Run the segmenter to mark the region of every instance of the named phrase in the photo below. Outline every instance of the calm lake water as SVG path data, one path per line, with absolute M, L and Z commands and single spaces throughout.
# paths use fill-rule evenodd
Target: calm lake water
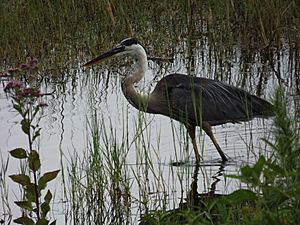
M 177 207 L 181 199 L 186 197 L 186 193 L 190 187 L 195 166 L 195 160 L 190 140 L 183 126 L 167 117 L 140 113 L 127 102 L 120 89 L 120 82 L 124 74 L 128 72 L 124 63 L 107 61 L 107 66 L 99 66 L 92 69 L 82 70 L 81 65 L 71 65 L 63 80 L 57 80 L 53 82 L 44 81 L 42 85 L 42 92 L 55 92 L 50 96 L 46 96 L 44 100 L 49 106 L 44 109 L 43 118 L 40 124 L 42 128 L 41 137 L 38 144 L 42 161 L 42 170 L 46 171 L 59 169 L 64 170 L 64 175 L 55 180 L 49 187 L 55 190 L 55 216 L 58 220 L 58 224 L 63 224 L 71 210 L 69 205 L 70 201 L 68 194 L 71 188 L 68 184 L 68 170 L 75 155 L 82 159 L 86 153 L 91 137 L 91 131 L 90 126 L 93 116 L 97 115 L 101 131 L 116 138 L 116 143 L 121 144 L 125 134 L 129 144 L 126 160 L 128 175 L 132 180 L 131 192 L 132 198 L 137 200 L 132 202 L 132 222 L 138 219 L 138 214 L 142 213 L 139 201 L 142 188 L 135 179 L 140 172 L 141 179 L 145 184 L 149 200 L 148 205 L 151 210 L 159 207 L 157 200 L 165 196 L 168 208 Z M 270 100 L 275 89 L 278 85 L 278 79 L 273 71 L 260 58 L 258 54 L 254 57 L 254 61 L 241 61 L 241 50 L 239 46 L 233 46 L 231 53 L 221 61 L 217 57 L 209 55 L 209 46 L 202 45 L 193 52 L 193 58 L 189 59 L 186 54 L 181 52 L 184 46 L 177 46 L 178 53 L 172 62 L 149 60 L 146 76 L 136 87 L 141 91 L 148 92 L 154 88 L 157 81 L 167 74 L 177 72 L 222 80 L 227 83 L 243 88 L 254 94 L 260 92 L 263 98 Z M 272 153 L 261 138 L 271 138 L 272 120 L 255 119 L 250 122 L 238 124 L 230 124 L 214 127 L 213 131 L 221 147 L 231 160 L 220 172 L 219 154 L 209 139 L 198 127 L 197 132 L 197 141 L 205 159 L 198 175 L 198 193 L 205 193 L 209 191 L 217 176 L 220 180 L 216 185 L 216 193 L 228 194 L 244 185 L 223 175 L 237 174 L 241 165 L 253 163 L 261 153 L 269 157 Z M 3 165 L 8 156 L 8 150 L 18 147 L 27 147 L 27 140 L 20 128 L 20 118 L 12 108 L 12 102 L 0 87 L 0 147 Z M 288 51 L 282 50 L 278 62 L 283 86 L 287 94 L 292 115 L 297 105 L 297 91 L 294 78 L 290 74 L 294 73 Z M 142 142 L 147 146 L 148 153 L 154 168 L 148 170 L 148 178 L 142 177 L 141 169 L 143 154 L 141 150 Z M 7 179 L 10 195 L 10 203 L 20 196 L 17 185 Z M 19 172 L 19 162 L 15 159 L 10 159 L 7 174 L 13 174 Z M 185 165 L 175 167 L 170 164 L 174 161 L 186 161 Z M 11 208 L 13 215 L 20 215 L 19 211 L 12 203 Z M 142 125 L 138 125 L 138 118 L 144 117 Z M 104 140 L 100 140 L 100 146 L 105 147 Z M 138 127 L 142 127 L 143 131 L 139 132 Z M 46 78 L 48 74 L 40 74 Z M 138 139 L 142 136 L 143 140 Z M 94 57 L 93 55 L 87 61 Z

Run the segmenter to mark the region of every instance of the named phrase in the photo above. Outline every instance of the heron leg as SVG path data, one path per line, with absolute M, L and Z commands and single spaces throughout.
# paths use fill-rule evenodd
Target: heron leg
M 212 141 L 218 152 L 221 157 L 223 162 L 228 161 L 228 160 L 221 148 L 217 142 L 212 132 L 212 128 L 210 124 L 206 122 L 203 122 L 202 127 L 202 128 L 210 138 Z
M 195 137 L 195 126 L 189 125 L 185 125 L 189 134 L 190 138 L 191 136 L 192 142 L 192 143 L 196 159 L 196 163 L 199 164 L 201 159 L 201 157 L 199 153 Z

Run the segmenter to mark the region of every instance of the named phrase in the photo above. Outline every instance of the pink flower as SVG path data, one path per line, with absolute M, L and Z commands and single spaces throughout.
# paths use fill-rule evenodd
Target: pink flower
M 19 68 L 22 70 L 26 70 L 30 69 L 30 65 L 26 64 L 21 64 Z
M 24 97 L 40 97 L 41 95 L 39 90 L 38 89 L 29 87 L 30 88 L 24 88 L 22 91 L 21 96 Z
M 13 73 L 21 71 L 21 69 L 19 68 L 11 68 L 7 70 L 8 73 L 13 74 Z
M 7 72 L 0 72 L 0 78 L 3 77 L 8 77 L 10 74 Z
M 21 81 L 15 80 L 11 80 L 13 81 L 8 82 L 4 89 L 5 92 L 9 91 L 11 89 L 19 89 L 23 88 L 23 83 Z

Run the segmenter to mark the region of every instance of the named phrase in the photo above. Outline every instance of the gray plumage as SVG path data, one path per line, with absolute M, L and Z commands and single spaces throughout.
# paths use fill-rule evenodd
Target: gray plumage
M 191 125 L 200 126 L 202 121 L 208 122 L 211 126 L 220 125 L 228 122 L 233 123 L 251 120 L 255 117 L 267 117 L 272 115 L 272 105 L 268 102 L 254 95 L 249 94 L 243 90 L 212 79 L 202 78 L 189 76 L 182 74 L 170 74 L 159 81 L 150 96 L 155 96 L 155 104 L 149 104 L 146 112 L 162 114 L 184 123 L 187 123 Z

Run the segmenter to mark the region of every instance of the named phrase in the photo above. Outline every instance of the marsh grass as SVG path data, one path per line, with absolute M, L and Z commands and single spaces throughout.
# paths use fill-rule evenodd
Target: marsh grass
M 71 190 L 69 196 L 73 221 L 83 224 L 87 224 L 95 222 L 101 224 L 109 224 L 113 223 L 122 224 L 127 224 L 135 217 L 132 213 L 132 207 L 136 208 L 135 213 L 146 210 L 150 207 L 155 207 L 162 206 L 162 201 L 156 201 L 158 205 L 149 206 L 150 198 L 160 198 L 163 193 L 167 192 L 163 189 L 165 184 L 162 175 L 161 170 L 156 170 L 150 155 L 150 132 L 147 131 L 149 124 L 145 124 L 144 114 L 138 114 L 138 121 L 135 125 L 136 133 L 131 139 L 128 135 L 128 120 L 124 118 L 121 131 L 117 131 L 111 123 L 103 119 L 99 119 L 95 112 L 92 118 L 88 123 L 87 147 L 83 156 L 77 155 L 73 156 L 68 171 Z M 136 149 L 135 158 L 135 163 L 127 164 L 127 156 L 130 149 Z M 132 194 L 132 185 L 137 187 L 137 194 Z M 151 197 L 149 197 L 149 193 L 153 193 Z M 159 155 L 156 151 L 154 154 Z
M 241 166 L 240 175 L 230 175 L 229 177 L 235 178 L 248 185 L 248 189 L 242 188 L 227 195 L 212 195 L 208 198 L 200 200 L 203 203 L 199 205 L 192 205 L 186 208 L 180 208 L 173 210 L 169 210 L 153 211 L 143 217 L 141 224 L 299 224 L 299 218 L 294 215 L 299 215 L 299 203 L 300 199 L 299 192 L 299 161 L 300 153 L 299 130 L 296 129 L 297 125 L 297 119 L 290 116 L 284 95 L 279 88 L 275 94 L 273 102 L 275 111 L 274 126 L 272 133 L 275 139 L 269 140 L 265 139 L 265 142 L 270 146 L 273 151 L 273 155 L 267 158 L 261 154 L 253 166 L 249 165 Z
M 154 3 L 147 1 L 131 1 L 101 0 L 92 2 L 88 1 L 52 1 L 45 3 L 33 0 L 25 2 L 3 0 L 1 4 L 0 11 L 1 24 L 0 29 L 2 36 L 0 43 L 1 48 L 0 57 L 1 62 L 10 65 L 22 60 L 29 55 L 39 58 L 40 68 L 44 71 L 52 71 L 51 74 L 61 75 L 67 69 L 69 64 L 73 64 L 78 61 L 86 61 L 87 56 L 95 55 L 125 37 L 132 36 L 138 37 L 145 46 L 153 46 L 148 48 L 149 52 L 153 55 L 173 57 L 179 53 L 174 49 L 182 39 L 187 43 L 185 50 L 188 56 L 194 56 L 194 41 L 200 38 L 202 42 L 207 41 L 210 47 L 210 54 L 222 64 L 227 63 L 222 60 L 230 50 L 232 45 L 238 45 L 243 49 L 242 53 L 246 64 L 249 57 L 253 58 L 256 53 L 261 53 L 263 57 L 272 58 L 276 51 L 281 48 L 283 43 L 288 43 L 291 52 L 298 48 L 300 23 L 298 15 L 300 7 L 298 1 L 257 0 L 253 1 L 246 1 L 226 0 L 221 2 L 216 0 L 204 1 L 184 1 L 180 0 L 172 1 L 165 0 Z
M 10 223 L 12 218 L 12 214 L 11 209 L 9 197 L 9 187 L 7 182 L 8 172 L 7 173 L 9 162 L 9 157 L 8 157 L 5 159 L 2 154 L 1 152 L 0 155 L 1 164 L 0 173 L 0 186 L 1 202 L 2 202 L 0 207 L 2 212 L 0 216 L 0 223 L 5 223 L 6 220 L 8 224 L 9 223 Z
M 83 154 L 74 154 L 71 158 L 68 168 L 68 173 L 64 174 L 69 182 L 65 188 L 68 193 L 68 198 L 70 202 L 71 221 L 82 224 L 89 224 L 93 223 L 106 224 L 136 224 L 141 216 L 150 212 L 160 210 L 166 210 L 174 207 L 178 205 L 178 197 L 182 202 L 184 198 L 183 194 L 191 182 L 186 178 L 190 176 L 192 167 L 173 168 L 169 162 L 162 162 L 160 156 L 160 134 L 153 133 L 151 125 L 151 118 L 143 112 L 137 111 L 136 120 L 131 125 L 128 118 L 128 113 L 125 109 L 122 115 L 122 120 L 121 129 L 115 127 L 110 120 L 105 119 L 100 113 L 94 113 L 91 119 L 87 119 L 87 133 L 86 140 L 87 146 Z M 128 129 L 132 126 L 134 129 L 133 135 Z M 157 140 L 156 144 L 153 143 L 153 139 Z M 182 136 L 176 138 L 184 138 Z
M 148 50 L 149 55 L 175 59 L 175 64 L 183 65 L 188 74 L 206 76 L 245 88 L 259 95 L 264 95 L 268 78 L 275 74 L 279 83 L 291 82 L 291 93 L 299 92 L 299 27 L 299 1 L 255 0 L 240 1 L 234 0 L 185 1 L 181 0 L 171 1 L 165 0 L 154 3 L 147 1 L 126 0 L 121 2 L 116 0 L 80 1 L 14 1 L 3 0 L 0 4 L 0 31 L 2 35 L 0 41 L 0 57 L 2 68 L 20 61 L 29 55 L 39 58 L 39 75 L 43 76 L 50 82 L 57 77 L 62 80 L 60 84 L 64 87 L 65 76 L 70 76 L 79 65 L 126 37 L 131 36 L 138 37 Z M 175 191 L 180 191 L 181 199 L 185 199 L 184 192 L 190 184 L 189 176 L 191 168 L 187 167 L 176 168 L 168 166 L 169 177 L 164 176 L 165 162 L 160 163 L 160 134 L 157 134 L 157 143 L 153 144 L 154 135 L 151 129 L 151 120 L 143 113 L 138 113 L 135 119 L 136 124 L 128 124 L 128 113 L 124 113 L 121 133 L 115 128 L 115 124 L 103 120 L 101 113 L 94 113 L 88 123 L 86 139 L 87 145 L 83 155 L 75 152 L 71 157 L 68 172 L 63 174 L 65 181 L 64 191 L 68 193 L 71 204 L 72 221 L 77 224 L 135 223 L 140 213 L 154 213 L 160 223 L 173 214 L 165 211 L 177 207 L 178 196 Z M 176 161 L 185 160 L 192 150 L 184 127 L 177 127 L 172 123 L 172 137 Z M 248 212 L 249 218 L 252 214 L 262 215 L 251 206 L 245 207 L 240 211 L 226 211 L 226 207 L 220 208 L 224 216 L 243 215 L 243 211 Z M 169 62 L 157 61 L 154 65 L 160 68 L 159 76 L 179 70 L 175 65 L 168 71 Z M 197 212 L 190 210 L 181 213 L 191 223 L 200 216 Z M 95 94 L 98 90 L 97 85 L 92 85 L 90 98 L 103 102 L 103 89 L 99 96 Z M 131 151 L 135 151 L 135 163 L 128 164 L 126 158 Z M 288 57 L 288 71 L 282 70 L 282 57 Z M 198 135 L 201 149 L 205 149 L 203 135 Z M 213 202 L 206 207 L 207 216 L 211 216 Z M 207 170 L 202 170 L 203 176 L 208 177 Z M 134 132 L 133 138 L 128 134 L 133 128 Z M 112 78 L 106 78 L 105 83 L 111 82 Z M 239 71 L 233 70 L 237 63 Z M 249 146 L 249 151 L 253 151 L 253 146 Z M 94 111 L 96 107 L 92 106 L 90 111 Z M 136 186 L 137 194 L 132 191 Z M 203 184 L 206 190 L 209 184 Z M 197 70 L 198 64 L 203 66 Z M 180 188 L 175 184 L 178 180 Z
M 72 157 L 71 164 L 69 168 L 70 184 L 71 189 L 70 193 L 72 220 L 82 224 L 88 224 L 92 223 L 101 224 L 117 223 L 121 224 L 129 220 L 129 209 L 131 202 L 129 193 L 131 182 L 128 176 L 128 170 L 125 163 L 127 152 L 125 137 L 122 143 L 117 142 L 115 131 L 111 126 L 109 130 L 103 121 L 98 121 L 95 113 L 89 124 L 89 136 L 87 148 L 83 156 L 76 155 Z

